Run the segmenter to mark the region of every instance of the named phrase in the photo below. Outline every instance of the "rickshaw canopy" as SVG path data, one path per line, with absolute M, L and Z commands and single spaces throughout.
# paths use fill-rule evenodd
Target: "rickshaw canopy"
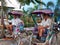
M 39 9 L 41 10 L 36 10 L 32 12 L 31 15 L 36 26 L 37 24 L 37 23 L 34 16 L 32 14 L 47 14 L 51 16 L 52 13 L 53 14 L 52 10 L 48 9 Z M 54 15 L 52 15 L 52 16 L 53 16 Z
M 36 10 L 31 13 L 33 14 L 53 14 L 53 12 L 51 10 L 47 9 L 43 9 L 39 10 Z
M 20 16 L 24 15 L 22 11 L 12 11 L 7 13 L 10 15 L 13 15 Z

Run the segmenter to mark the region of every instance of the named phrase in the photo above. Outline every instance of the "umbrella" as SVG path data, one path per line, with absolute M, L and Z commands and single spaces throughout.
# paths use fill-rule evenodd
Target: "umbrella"
M 46 9 L 41 9 L 43 10 L 36 10 L 31 13 L 33 14 L 52 14 L 54 13 L 50 10 Z
M 7 13 L 10 15 L 22 16 L 23 14 L 23 12 L 19 11 L 12 11 Z

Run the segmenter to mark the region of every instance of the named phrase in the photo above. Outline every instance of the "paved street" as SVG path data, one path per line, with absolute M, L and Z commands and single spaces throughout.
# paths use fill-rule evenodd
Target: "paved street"
M 0 43 L 0 45 L 17 45 L 16 41 L 12 40 L 13 41 L 9 40 L 11 41 L 7 40 L 3 40 L 5 41 L 1 40 Z M 58 35 L 57 45 L 60 45 L 60 32 Z
M 11 41 L 7 40 L 3 40 L 5 41 L 1 40 L 0 43 L 0 45 L 17 45 L 16 41 L 14 41 L 12 40 L 13 41 L 9 40 Z M 58 44 L 56 45 L 60 45 L 60 33 L 58 33 L 58 38 L 57 42 Z M 35 29 L 33 27 L 31 28 L 24 28 L 28 30 L 31 29 Z
M 17 45 L 17 43 L 12 41 L 5 41 L 7 40 L 3 41 L 4 40 L 0 41 L 0 45 Z
M 56 45 L 60 45 L 60 32 L 58 35 L 58 44 Z

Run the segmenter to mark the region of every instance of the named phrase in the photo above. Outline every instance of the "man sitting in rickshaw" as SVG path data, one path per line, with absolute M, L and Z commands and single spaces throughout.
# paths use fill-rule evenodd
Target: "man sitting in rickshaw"
M 39 26 L 38 25 L 38 30 L 39 38 L 43 37 L 45 35 L 43 34 L 48 34 L 51 28 L 52 22 L 52 21 L 49 14 L 44 14 L 43 18 L 44 17 L 45 18 L 41 21 L 42 22 L 38 24 Z
M 13 19 L 7 22 L 9 22 L 9 25 L 5 27 L 10 31 L 10 34 L 12 34 L 12 31 L 16 29 L 14 28 L 19 25 L 18 24 L 22 23 L 24 25 L 23 21 L 19 18 L 18 17 L 17 15 L 13 15 Z

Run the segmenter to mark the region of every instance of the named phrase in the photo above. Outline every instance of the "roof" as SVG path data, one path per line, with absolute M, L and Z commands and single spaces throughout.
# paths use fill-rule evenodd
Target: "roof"
M 9 8 L 14 8 L 14 6 L 12 4 L 11 6 L 7 5 L 5 6 Z M 1 1 L 0 3 L 0 8 L 1 6 Z

